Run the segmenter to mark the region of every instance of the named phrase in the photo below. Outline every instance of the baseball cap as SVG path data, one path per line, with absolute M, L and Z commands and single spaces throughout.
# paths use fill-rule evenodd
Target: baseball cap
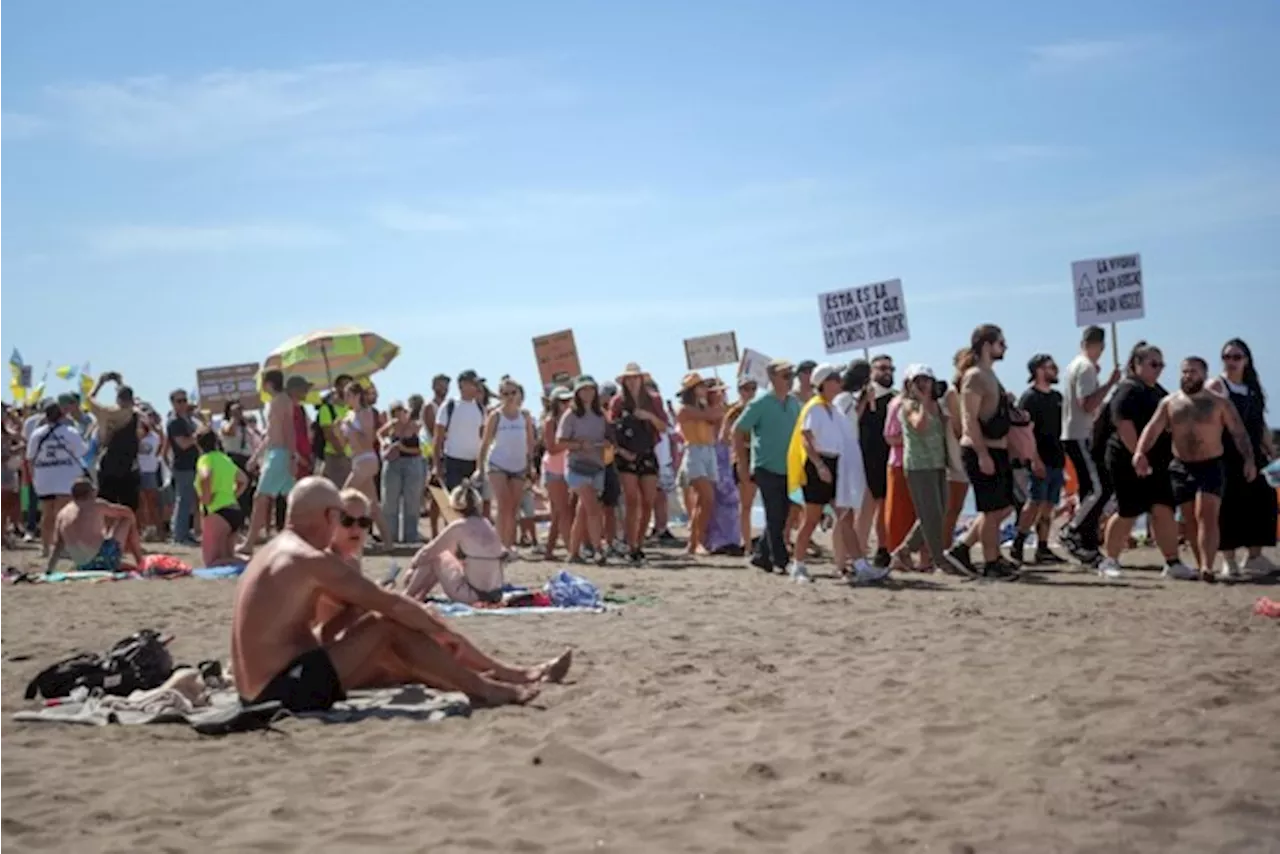
M 769 362 L 767 366 L 767 371 L 771 376 L 783 373 L 794 372 L 794 367 L 793 363 L 785 359 L 774 359 Z
M 813 360 L 805 360 L 800 362 L 796 369 L 797 373 L 811 372 L 815 371 L 818 366 L 817 362 Z
M 824 363 L 813 368 L 811 380 L 814 386 L 819 386 L 829 379 L 838 378 L 841 372 L 841 368 L 834 364 Z M 803 362 L 801 368 L 803 371 Z
M 1028 369 L 1030 380 L 1034 381 L 1036 370 L 1040 367 L 1053 361 L 1053 356 L 1043 353 L 1039 353 L 1031 357 L 1028 363 Z
M 467 382 L 482 385 L 486 383 L 485 379 L 481 378 L 475 370 L 470 369 L 462 371 L 458 376 L 456 381 L 460 383 Z
M 930 379 L 936 379 L 936 376 L 932 368 L 926 364 L 916 363 L 908 365 L 905 374 L 905 381 L 911 382 L 920 377 L 926 377 Z

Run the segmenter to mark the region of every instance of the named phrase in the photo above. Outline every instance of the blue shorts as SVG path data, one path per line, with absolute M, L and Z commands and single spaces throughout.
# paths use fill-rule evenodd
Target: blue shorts
M 1030 497 L 1033 502 L 1046 503 L 1055 505 L 1059 502 L 1065 482 L 1065 470 L 1061 468 L 1047 468 L 1045 478 L 1039 478 L 1032 475 L 1030 487 Z
M 269 496 L 287 496 L 296 482 L 291 469 L 291 459 L 288 450 L 283 448 L 271 448 L 266 451 L 265 458 L 259 478 L 256 495 Z
M 82 571 L 100 571 L 115 572 L 119 570 L 122 559 L 122 549 L 120 543 L 114 539 L 105 539 L 102 544 L 97 554 L 84 563 L 79 565 L 78 569 Z
M 718 470 L 715 445 L 690 445 L 686 449 L 681 472 L 683 483 L 688 484 L 699 479 L 708 479 L 714 481 L 718 479 Z
M 569 488 L 575 491 L 587 485 L 593 486 L 595 492 L 600 495 L 604 492 L 606 473 L 604 468 L 592 475 L 586 475 L 578 474 L 567 468 L 564 478 Z

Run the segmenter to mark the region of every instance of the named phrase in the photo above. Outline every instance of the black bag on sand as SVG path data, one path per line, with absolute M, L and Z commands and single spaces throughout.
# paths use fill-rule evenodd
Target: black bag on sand
M 117 642 L 104 657 L 94 653 L 80 653 L 59 661 L 39 673 L 27 686 L 25 698 L 29 700 L 41 696 L 47 699 L 66 697 L 77 687 L 86 687 L 91 691 L 98 689 L 107 694 L 125 696 L 136 690 L 146 690 L 160 686 L 173 672 L 173 660 L 161 635 L 154 630 L 146 629 Z

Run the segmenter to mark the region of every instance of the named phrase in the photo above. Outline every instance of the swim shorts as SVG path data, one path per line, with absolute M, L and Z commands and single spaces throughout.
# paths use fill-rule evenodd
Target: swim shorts
M 336 703 L 346 698 L 339 676 L 324 648 L 317 647 L 298 656 L 270 681 L 255 699 L 246 704 L 250 705 L 268 702 L 279 702 L 286 709 L 293 712 L 311 712 L 328 710 Z
M 287 496 L 295 484 L 295 480 L 291 467 L 290 453 L 284 448 L 270 448 L 266 452 L 264 461 L 257 488 L 257 495 L 274 496 Z
M 1198 494 L 1203 494 L 1221 497 L 1224 490 L 1226 476 L 1223 458 L 1217 457 L 1210 460 L 1187 462 L 1175 458 L 1169 465 L 1169 477 L 1175 503 L 1179 506 L 1194 501 Z
M 79 565 L 78 569 L 82 571 L 99 571 L 114 572 L 118 571 L 121 564 L 122 554 L 121 544 L 114 539 L 105 539 L 96 554 L 87 561 Z

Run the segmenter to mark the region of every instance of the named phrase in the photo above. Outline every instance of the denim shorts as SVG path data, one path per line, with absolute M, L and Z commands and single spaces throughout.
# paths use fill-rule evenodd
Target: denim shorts
M 152 472 L 140 472 L 140 489 L 145 490 L 158 490 L 160 487 L 160 471 L 154 471 Z
M 717 480 L 718 474 L 716 452 L 715 445 L 691 445 L 686 448 L 685 455 L 682 465 L 682 481 L 687 484 L 699 479 Z
M 603 468 L 592 475 L 581 475 L 567 469 L 564 477 L 565 481 L 570 489 L 575 491 L 587 485 L 592 485 L 597 495 L 604 493 L 606 472 Z
M 1065 470 L 1061 468 L 1047 468 L 1045 478 L 1038 478 L 1032 474 L 1030 488 L 1031 501 L 1056 505 L 1060 499 L 1065 482 Z
M 557 473 L 543 470 L 543 484 L 548 485 L 554 483 L 566 483 L 566 477 L 564 473 Z

